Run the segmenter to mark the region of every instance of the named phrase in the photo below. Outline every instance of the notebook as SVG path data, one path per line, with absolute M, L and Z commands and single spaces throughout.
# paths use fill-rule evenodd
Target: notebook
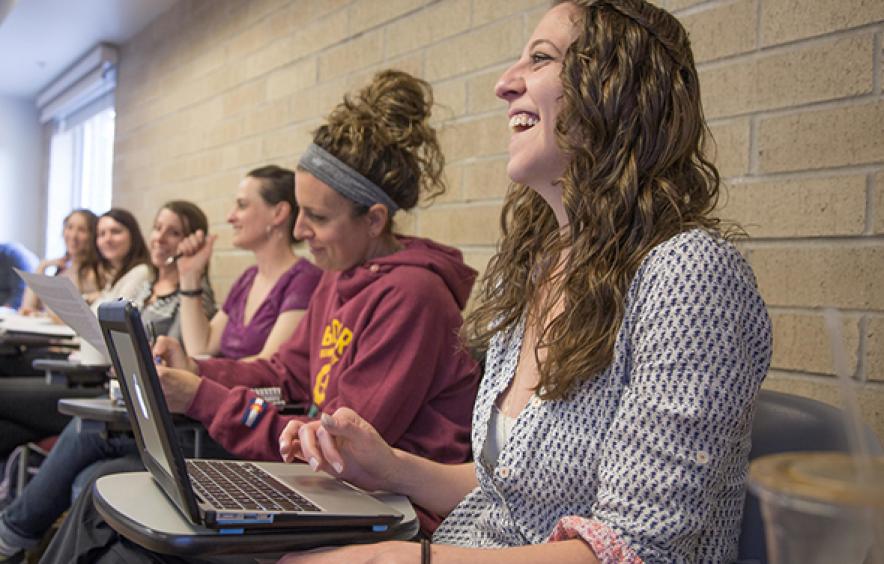
M 284 529 L 288 532 L 326 530 L 331 527 L 352 532 L 354 527 L 377 533 L 386 531 L 403 518 L 401 513 L 361 491 L 322 472 L 314 472 L 305 464 L 266 463 L 184 458 L 160 385 L 153 358 L 138 310 L 124 299 L 103 304 L 99 308 L 99 321 L 122 391 L 142 460 L 156 482 L 184 516 L 194 523 L 228 534 L 242 534 L 253 530 Z

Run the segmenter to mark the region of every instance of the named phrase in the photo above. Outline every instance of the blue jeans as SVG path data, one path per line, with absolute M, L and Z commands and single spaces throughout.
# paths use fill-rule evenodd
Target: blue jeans
M 65 428 L 35 477 L 27 485 L 21 493 L 0 515 L 0 537 L 7 544 L 24 548 L 30 548 L 37 545 L 43 535 L 60 515 L 70 506 L 75 483 L 79 474 L 86 469 L 83 480 L 110 473 L 143 469 L 134 439 L 127 435 L 107 437 L 101 433 L 89 430 L 79 431 L 78 420 L 74 419 Z

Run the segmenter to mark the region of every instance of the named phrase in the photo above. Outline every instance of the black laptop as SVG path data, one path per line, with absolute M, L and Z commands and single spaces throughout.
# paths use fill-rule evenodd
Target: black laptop
M 123 394 L 142 460 L 154 479 L 169 498 L 192 523 L 215 529 L 228 534 L 282 528 L 289 532 L 302 529 L 312 531 L 334 528 L 353 532 L 354 528 L 382 534 L 402 519 L 401 513 L 361 491 L 322 472 L 313 472 L 307 465 L 184 458 L 158 378 L 149 344 L 137 309 L 126 301 L 120 300 L 100 305 L 98 314 L 101 327 Z

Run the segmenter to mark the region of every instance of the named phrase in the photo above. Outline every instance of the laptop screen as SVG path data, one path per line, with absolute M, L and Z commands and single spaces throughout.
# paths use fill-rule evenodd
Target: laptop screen
M 289 520 L 301 527 L 386 527 L 401 520 L 402 514 L 363 494 L 357 494 L 350 486 L 316 476 L 313 472 L 298 465 L 282 465 L 285 478 L 267 478 L 272 480 L 297 483 L 297 488 L 307 488 L 306 498 L 326 510 L 322 512 L 289 510 L 284 512 L 286 519 L 276 519 L 277 508 L 257 510 L 219 510 L 209 505 L 200 508 L 164 397 L 147 338 L 138 311 L 127 301 L 114 301 L 99 306 L 99 319 L 126 402 L 128 413 L 143 462 L 161 489 L 192 523 L 203 524 L 226 531 L 242 532 L 241 525 L 258 528 L 287 524 Z M 269 483 L 262 486 L 264 495 L 272 500 L 288 493 Z M 257 481 L 241 490 L 243 494 L 257 485 Z M 252 474 L 248 479 L 253 480 L 260 474 Z M 247 470 L 265 472 L 261 468 Z M 327 511 L 326 504 L 333 508 Z
M 142 435 L 145 450 L 169 475 L 173 475 L 172 467 L 165 454 L 159 428 L 162 423 L 152 416 L 149 401 L 146 391 L 149 385 L 143 379 L 138 360 L 138 355 L 133 346 L 133 341 L 127 333 L 111 330 L 110 334 L 123 372 L 122 376 L 126 381 L 137 419 L 137 423 Z

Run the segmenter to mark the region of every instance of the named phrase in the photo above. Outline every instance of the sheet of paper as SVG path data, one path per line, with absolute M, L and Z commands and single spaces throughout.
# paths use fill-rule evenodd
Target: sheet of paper
M 104 355 L 105 359 L 109 358 L 108 350 L 104 341 L 97 318 L 70 279 L 63 276 L 48 276 L 40 274 L 30 273 L 15 269 L 18 274 L 39 297 L 45 305 L 67 324 L 84 340 L 94 347 Z
M 73 329 L 66 325 L 60 325 L 52 323 L 50 319 L 30 316 L 23 316 L 16 313 L 2 312 L 0 319 L 0 330 L 5 332 L 26 333 L 40 335 L 50 337 L 74 337 L 75 333 Z

